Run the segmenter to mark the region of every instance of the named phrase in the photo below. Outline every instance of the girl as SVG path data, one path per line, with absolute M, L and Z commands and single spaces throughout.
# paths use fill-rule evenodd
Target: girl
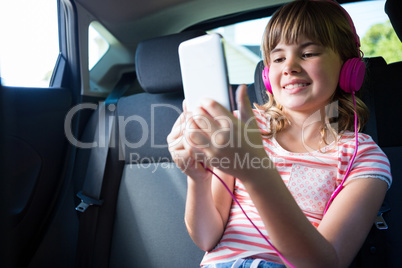
M 188 188 L 185 215 L 185 222 L 190 236 L 199 247 L 207 252 L 200 265 L 204 267 L 285 267 L 347 267 L 357 253 L 369 231 L 391 181 L 389 160 L 369 136 L 360 132 L 355 140 L 355 110 L 353 93 L 348 93 L 338 85 L 345 83 L 342 71 L 349 59 L 360 59 L 358 38 L 346 13 L 339 5 L 329 1 L 294 1 L 280 8 L 271 19 L 266 28 L 262 47 L 266 68 L 264 74 L 269 91 L 269 102 L 255 110 L 251 109 L 244 85 L 239 87 L 237 96 L 239 110 L 236 117 L 217 103 L 207 99 L 191 115 L 184 109 L 168 137 L 169 149 L 175 162 L 188 176 Z M 362 129 L 367 117 L 367 107 L 357 98 L 356 102 L 357 128 Z M 330 195 L 335 191 L 339 192 L 333 200 Z M 231 192 L 237 199 L 238 203 L 232 201 Z M 253 223 L 242 213 L 243 208 Z

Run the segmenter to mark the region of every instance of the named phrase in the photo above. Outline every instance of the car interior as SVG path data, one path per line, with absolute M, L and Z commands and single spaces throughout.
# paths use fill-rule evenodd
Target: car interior
M 237 0 L 154 0 L 150 1 L 58 0 L 57 10 L 60 52 L 50 80 L 50 87 L 29 87 L 0 85 L 0 159 L 1 267 L 198 267 L 204 254 L 191 240 L 184 223 L 184 210 L 187 184 L 186 176 L 173 162 L 168 150 L 166 138 L 178 116 L 182 113 L 183 87 L 177 48 L 181 42 L 206 34 L 212 29 L 238 22 L 269 16 L 288 0 L 243 1 Z M 366 75 L 361 97 L 371 111 L 369 121 L 363 132 L 370 134 L 390 160 L 393 183 L 380 210 L 366 241 L 350 267 L 402 267 L 402 204 L 401 185 L 402 127 L 399 123 L 402 113 L 398 108 L 401 97 L 399 75 L 402 71 L 402 61 L 388 63 L 381 56 L 365 57 Z M 88 31 L 90 24 L 99 31 L 109 44 L 108 50 L 92 68 L 88 68 Z M 260 60 L 253 68 L 253 82 L 246 82 L 251 103 L 263 104 L 269 99 L 261 76 L 264 63 Z M 386 0 L 384 9 L 398 37 L 402 40 L 402 3 L 397 0 Z M 367 1 L 337 1 L 342 4 Z M 233 93 L 240 83 L 232 83 Z

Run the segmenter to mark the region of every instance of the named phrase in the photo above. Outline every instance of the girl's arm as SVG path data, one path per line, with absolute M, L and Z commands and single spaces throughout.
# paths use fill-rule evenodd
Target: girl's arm
M 190 177 L 187 178 L 188 185 L 185 215 L 185 221 L 187 229 L 192 239 L 198 247 L 205 251 L 212 250 L 222 237 L 228 219 L 232 200 L 231 197 L 220 181 L 210 175 L 207 180 L 196 180 Z M 233 177 L 215 169 L 215 171 L 228 186 L 233 193 L 234 181 Z
M 223 186 L 219 180 L 212 178 L 212 174 L 208 172 L 200 162 L 195 160 L 197 157 L 191 155 L 191 151 L 190 140 L 184 137 L 184 130 L 189 129 L 186 117 L 190 117 L 187 113 L 185 102 L 183 102 L 183 112 L 176 121 L 167 139 L 169 150 L 176 165 L 187 175 L 188 187 L 185 214 L 185 222 L 189 233 L 194 242 L 205 251 L 211 250 L 218 242 L 222 235 L 228 219 L 231 205 L 231 196 Z M 228 186 L 233 193 L 234 186 L 234 178 L 216 169 L 214 170 Z

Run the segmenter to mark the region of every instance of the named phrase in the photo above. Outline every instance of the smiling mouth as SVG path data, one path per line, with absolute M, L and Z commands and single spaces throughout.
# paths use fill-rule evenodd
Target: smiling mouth
M 296 84 L 290 84 L 285 86 L 284 89 L 292 89 L 296 88 L 305 87 L 311 84 L 307 83 L 298 83 Z

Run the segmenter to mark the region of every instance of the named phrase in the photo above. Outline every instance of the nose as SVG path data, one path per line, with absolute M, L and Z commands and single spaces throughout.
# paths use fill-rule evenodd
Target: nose
M 301 67 L 296 57 L 288 57 L 285 62 L 284 68 L 283 69 L 283 73 L 284 75 L 288 75 L 295 74 L 301 72 Z

